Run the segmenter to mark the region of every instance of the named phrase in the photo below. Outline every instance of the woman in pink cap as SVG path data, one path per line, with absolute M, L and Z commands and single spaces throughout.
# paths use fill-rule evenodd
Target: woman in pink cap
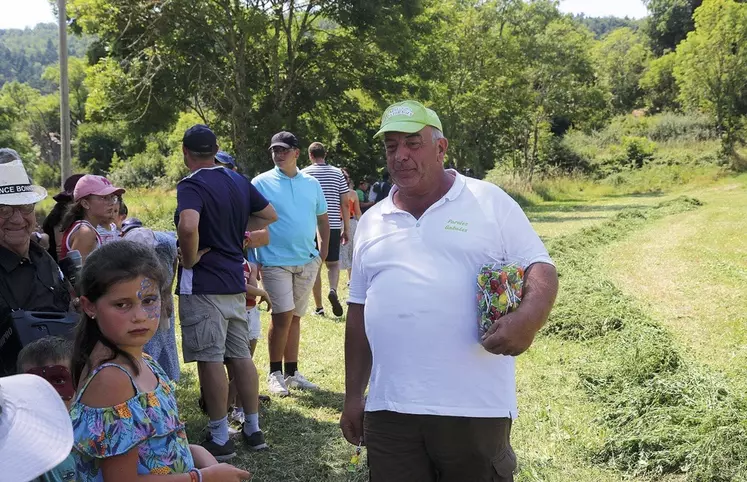
M 120 197 L 126 190 L 113 186 L 109 180 L 102 176 L 94 175 L 85 175 L 76 184 L 73 195 L 74 201 L 69 207 L 61 225 L 62 235 L 60 256 L 64 259 L 69 251 L 78 250 L 83 262 L 91 252 L 102 244 L 101 238 L 97 231 L 97 225 L 107 225 L 113 214 L 114 209 L 118 206 Z

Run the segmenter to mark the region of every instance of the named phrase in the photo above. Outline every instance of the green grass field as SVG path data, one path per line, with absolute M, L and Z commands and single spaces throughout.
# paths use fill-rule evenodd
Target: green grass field
M 517 481 L 747 480 L 744 451 L 746 410 L 739 395 L 747 384 L 743 368 L 747 359 L 746 311 L 747 249 L 745 213 L 747 209 L 747 175 L 647 194 L 586 193 L 561 201 L 541 202 L 526 209 L 538 233 L 546 240 L 561 273 L 561 291 L 556 312 L 529 352 L 517 358 L 520 416 L 514 426 L 513 443 L 520 460 Z M 256 455 L 241 448 L 235 463 L 250 470 L 258 482 L 311 481 L 367 481 L 364 467 L 352 474 L 346 468 L 354 449 L 343 441 L 337 424 L 343 401 L 343 320 L 309 315 L 302 320 L 301 371 L 324 389 L 316 393 L 297 392 L 263 407 L 259 420 L 273 450 Z M 131 214 L 160 229 L 172 229 L 173 192 L 134 191 L 126 195 Z M 178 397 L 191 442 L 199 442 L 207 419 L 197 409 L 198 390 L 195 366 L 184 366 Z M 265 341 L 260 339 L 256 360 L 261 376 L 261 391 L 265 390 L 268 361 Z M 683 192 L 703 203 L 674 198 Z M 262 312 L 265 335 L 270 315 Z M 341 298 L 347 294 L 342 275 Z

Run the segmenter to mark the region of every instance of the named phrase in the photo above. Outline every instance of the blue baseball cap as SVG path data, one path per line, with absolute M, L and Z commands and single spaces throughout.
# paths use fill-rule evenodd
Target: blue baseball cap
M 211 129 L 205 125 L 201 124 L 196 124 L 188 129 L 185 133 L 182 141 L 184 146 L 191 151 L 199 153 L 211 153 L 217 150 L 217 137 Z
M 226 152 L 221 150 L 216 154 L 215 159 L 216 162 L 228 165 L 232 168 L 236 168 L 237 167 L 234 159 L 231 155 Z
M 122 223 L 121 230 L 122 235 L 126 234 L 130 230 L 143 227 L 142 221 L 137 218 L 128 218 Z

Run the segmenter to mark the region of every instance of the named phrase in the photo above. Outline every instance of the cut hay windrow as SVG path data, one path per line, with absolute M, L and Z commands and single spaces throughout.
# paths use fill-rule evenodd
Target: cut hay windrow
M 732 392 L 722 376 L 711 373 L 691 359 L 666 330 L 653 320 L 637 301 L 621 292 L 605 274 L 599 262 L 605 247 L 656 219 L 696 209 L 702 204 L 696 199 L 681 197 L 650 208 L 626 211 L 606 222 L 575 234 L 550 240 L 547 245 L 557 264 L 561 282 L 561 290 L 556 307 L 543 334 L 585 344 L 589 349 L 590 356 L 577 370 L 584 390 L 601 408 L 597 421 L 611 429 L 603 445 L 592 450 L 592 460 L 635 476 L 657 476 L 665 474 L 684 474 L 687 481 L 747 481 L 747 403 L 742 393 Z

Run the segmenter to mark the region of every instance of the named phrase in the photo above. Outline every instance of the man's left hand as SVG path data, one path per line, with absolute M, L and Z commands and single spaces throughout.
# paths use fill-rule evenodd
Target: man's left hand
M 491 353 L 498 355 L 513 356 L 517 356 L 526 351 L 531 345 L 534 339 L 536 333 L 529 323 L 524 320 L 518 312 L 514 312 L 503 316 L 490 327 L 482 339 L 482 344 L 485 349 Z
M 348 243 L 349 239 L 347 232 L 343 230 L 341 233 L 341 238 L 340 236 L 341 244 L 341 245 L 345 245 Z

